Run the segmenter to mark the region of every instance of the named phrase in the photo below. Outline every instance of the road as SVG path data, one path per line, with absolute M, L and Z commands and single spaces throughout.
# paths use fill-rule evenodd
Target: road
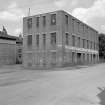
M 104 64 L 99 64 L 91 66 L 77 67 L 71 68 L 73 67 L 55 69 L 53 70 L 27 70 L 20 68 L 22 67 L 14 66 L 5 66 L 0 68 L 0 105 L 105 105 L 105 64 L 103 63 Z

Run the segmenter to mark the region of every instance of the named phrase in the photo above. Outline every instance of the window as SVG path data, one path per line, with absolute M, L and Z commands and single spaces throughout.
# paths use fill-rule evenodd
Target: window
M 75 36 L 72 36 L 72 46 L 75 46 Z
M 56 14 L 51 14 L 51 25 L 56 25 Z
M 72 19 L 72 32 L 74 32 L 74 21 L 76 20 Z
M 85 25 L 83 23 L 83 34 L 85 31 Z
M 89 49 L 89 41 L 87 39 L 87 49 Z
M 97 51 L 99 48 L 99 44 L 97 44 Z
M 27 21 L 27 25 L 28 29 L 32 28 L 32 18 L 28 18 Z
M 51 45 L 55 45 L 56 43 L 56 33 L 51 33 Z
M 21 56 L 23 55 L 19 55 L 19 58 L 23 57 Z
M 80 32 L 79 25 L 80 27 L 80 22 L 77 22 L 78 26 L 78 32 Z
M 80 47 L 80 37 L 78 37 L 78 47 Z
M 18 53 L 21 53 L 22 51 L 22 49 L 18 49 Z
M 32 45 L 32 35 L 28 35 L 27 38 L 27 45 L 30 46 Z
M 46 24 L 46 16 L 43 16 L 43 26 L 47 25 Z
M 85 64 L 85 54 L 83 54 L 83 61 Z
M 91 55 L 91 62 L 92 60 L 92 53 Z
M 72 52 L 72 63 L 75 63 L 75 52 Z
M 38 48 L 39 46 L 39 34 L 37 34 L 36 37 L 36 44 Z
M 65 15 L 65 22 L 67 26 L 68 24 L 68 15 Z
M 39 17 L 36 17 L 36 26 L 39 27 Z
M 43 34 L 43 45 L 45 49 L 46 46 L 46 34 Z
M 94 43 L 94 51 L 95 49 L 95 41 Z
M 69 45 L 69 36 L 67 32 L 66 35 L 66 45 Z
M 83 39 L 83 48 L 85 48 L 85 39 Z
M 91 43 L 91 47 L 90 47 L 92 50 L 92 40 Z
M 56 52 L 52 52 L 51 55 L 51 63 L 52 65 L 56 65 Z

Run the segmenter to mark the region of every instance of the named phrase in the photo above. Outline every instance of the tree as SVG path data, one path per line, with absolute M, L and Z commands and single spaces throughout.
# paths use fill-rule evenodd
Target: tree
M 105 34 L 101 34 L 103 33 L 99 34 L 99 54 L 100 58 L 104 58 L 105 60 Z

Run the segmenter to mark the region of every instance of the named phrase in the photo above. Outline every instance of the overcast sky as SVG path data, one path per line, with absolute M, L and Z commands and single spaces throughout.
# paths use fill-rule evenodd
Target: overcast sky
M 30 14 L 33 15 L 39 13 L 43 13 L 51 11 L 59 10 L 64 10 L 69 13 L 81 20 L 88 24 L 99 31 L 105 33 L 105 0 L 0 0 L 0 27 L 1 31 L 2 29 L 3 24 L 6 28 L 9 34 L 13 35 L 17 35 L 21 32 L 22 34 L 22 21 L 23 17 L 28 15 L 28 8 L 31 8 L 31 10 Z

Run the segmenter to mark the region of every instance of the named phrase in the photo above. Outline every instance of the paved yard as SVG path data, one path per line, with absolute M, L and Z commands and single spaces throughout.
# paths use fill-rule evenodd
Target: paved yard
M 105 64 L 100 64 L 92 66 L 89 67 L 85 66 L 79 67 L 62 68 L 51 70 L 25 70 L 18 66 L 5 66 L 0 68 L 0 105 L 105 105 Z

